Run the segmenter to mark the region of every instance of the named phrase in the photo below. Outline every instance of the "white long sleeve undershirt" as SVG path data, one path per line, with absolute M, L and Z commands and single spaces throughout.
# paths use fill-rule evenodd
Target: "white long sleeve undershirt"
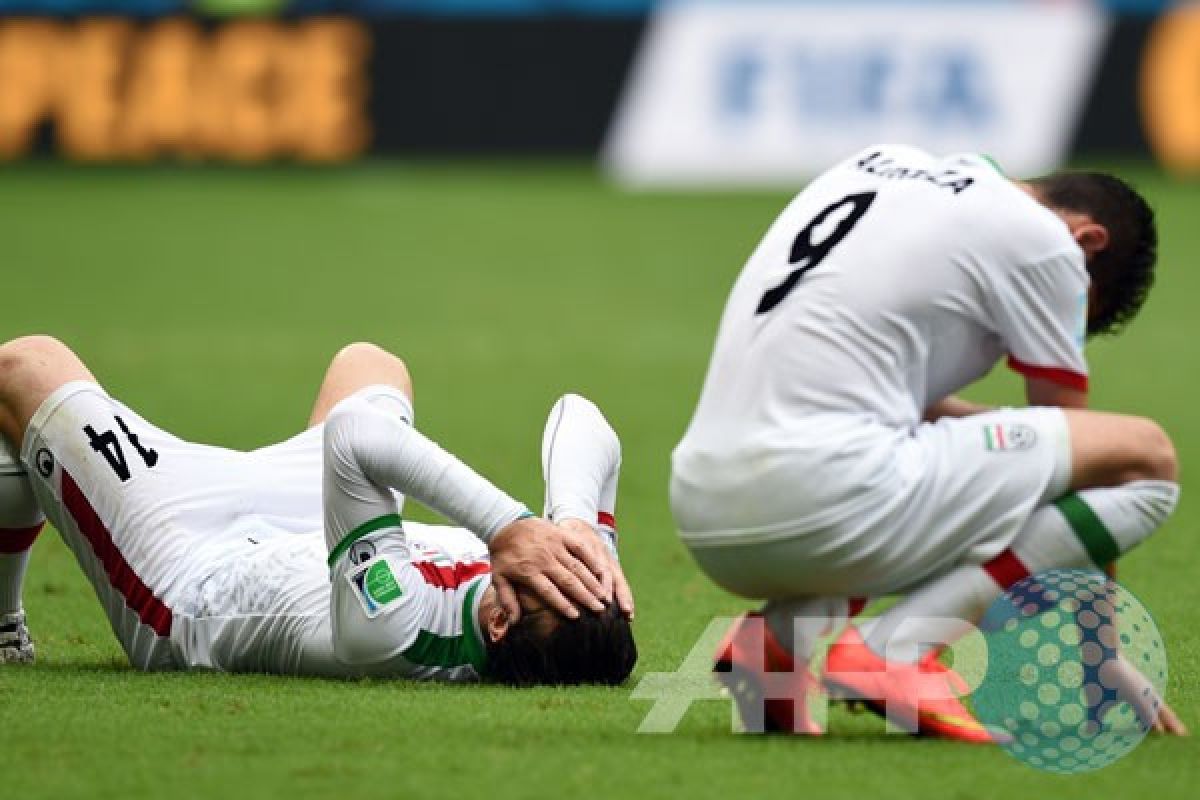
M 335 479 L 340 491 L 326 494 L 326 540 L 331 550 L 356 527 L 398 510 L 396 498 L 384 488 L 389 487 L 433 509 L 486 541 L 507 525 L 530 512 L 524 506 L 411 426 L 412 408 L 398 394 L 390 394 L 384 403 L 353 396 L 337 406 L 326 421 L 325 448 L 327 480 Z M 338 507 L 329 507 L 332 500 Z
M 555 522 L 570 518 L 583 520 L 597 529 L 615 555 L 616 551 L 615 508 L 621 453 L 620 442 L 614 430 L 594 403 L 577 394 L 566 394 L 556 402 L 547 419 L 542 442 L 542 464 L 545 483 L 545 516 Z

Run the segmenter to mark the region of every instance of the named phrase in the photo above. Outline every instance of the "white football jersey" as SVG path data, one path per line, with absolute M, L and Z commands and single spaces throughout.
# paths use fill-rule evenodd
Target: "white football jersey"
M 1083 254 L 1064 222 L 1006 177 L 985 157 L 961 154 L 940 159 L 908 146 L 873 146 L 821 175 L 792 201 L 773 224 L 739 275 L 723 315 L 710 365 L 695 415 L 673 458 L 674 473 L 694 484 L 779 452 L 814 447 L 812 420 L 832 413 L 844 421 L 848 415 L 896 430 L 912 430 L 930 405 L 982 377 L 1002 357 L 1016 370 L 1085 390 L 1088 376 L 1083 352 L 1089 279 Z
M 27 475 L 38 505 L 62 535 L 91 582 L 131 663 L 140 669 L 210 669 L 322 676 L 370 676 L 469 681 L 480 679 L 487 656 L 478 614 L 492 578 L 487 545 L 469 529 L 400 521 L 404 495 L 371 482 L 355 460 L 332 462 L 324 452 L 330 424 L 315 426 L 286 441 L 248 453 L 188 442 L 157 427 L 89 381 L 74 381 L 59 387 L 41 406 L 27 428 L 19 466 L 0 457 L 0 470 Z M 620 459 L 620 443 L 596 407 L 571 395 L 556 403 L 544 455 L 548 498 L 555 496 L 554 513 L 594 513 L 606 541 L 615 542 L 615 501 Z M 343 429 L 374 435 L 375 429 L 346 428 L 346 419 L 370 419 L 370 408 L 387 407 L 388 419 L 411 420 L 410 402 L 397 388 L 368 386 L 342 402 L 369 407 L 341 417 Z M 337 541 L 332 560 L 326 538 L 328 518 L 345 518 L 352 503 L 378 510 Z M 369 439 L 376 465 L 396 443 L 385 436 Z M 353 485 L 332 498 L 322 491 L 328 474 Z M 490 509 L 518 503 L 495 503 L 495 487 L 485 498 Z
M 332 595 L 326 548 L 320 530 L 307 534 L 278 533 L 245 538 L 242 542 L 223 541 L 211 559 L 197 553 L 188 582 L 196 587 L 178 601 L 174 636 L 184 667 L 259 672 L 336 676 L 374 675 L 458 681 L 478 679 L 483 651 L 477 616 L 480 599 L 490 582 L 487 546 L 466 529 L 409 522 L 377 543 L 388 562 L 376 558 L 358 568 L 347 562 L 334 572 L 331 580 L 353 583 L 358 576 L 358 590 L 343 595 L 363 604 L 382 627 L 365 641 L 354 641 L 351 646 L 382 655 L 355 666 L 337 659 L 330 623 Z

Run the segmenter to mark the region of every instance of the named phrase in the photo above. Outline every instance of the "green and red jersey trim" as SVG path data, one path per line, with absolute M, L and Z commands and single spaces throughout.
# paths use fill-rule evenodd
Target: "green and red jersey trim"
M 386 528 L 402 529 L 402 518 L 397 514 L 387 514 L 368 521 L 359 526 L 343 537 L 330 553 L 327 560 L 328 565 L 332 568 L 337 562 L 350 548 L 358 540 L 370 534 Z
M 1065 387 L 1084 392 L 1088 391 L 1089 380 L 1087 375 L 1062 368 L 1033 365 L 1022 361 L 1010 354 L 1007 361 L 1009 368 L 1029 378 L 1043 379 Z
M 469 665 L 482 675 L 486 662 L 486 652 L 481 638 L 476 628 L 476 597 L 480 588 L 486 581 L 480 576 L 467 591 L 463 601 L 461 621 L 463 633 L 452 636 L 443 636 L 424 629 L 420 630 L 414 643 L 401 654 L 403 658 L 413 664 L 434 667 L 451 668 Z
M 465 592 L 461 614 L 462 634 L 446 636 L 421 628 L 413 644 L 401 653 L 404 659 L 415 665 L 446 668 L 452 668 L 470 665 L 481 675 L 486 661 L 486 652 L 476 625 L 476 599 L 490 572 L 490 563 L 486 561 L 456 562 L 449 566 L 426 560 L 409 561 L 427 585 L 441 591 L 454 591 L 470 581 L 475 581 Z M 355 542 L 373 533 L 387 529 L 402 529 L 402 518 L 397 514 L 387 514 L 365 522 L 343 537 L 329 555 L 328 562 L 331 567 L 346 554 Z
M 109 584 L 120 594 L 128 608 L 136 613 L 141 623 L 152 629 L 160 637 L 170 636 L 173 619 L 172 611 L 142 579 L 128 562 L 116 544 L 111 533 L 71 475 L 64 469 L 61 473 L 61 499 L 69 514 L 82 535 L 88 542 L 96 558 L 103 568 Z
M 467 562 L 456 562 L 451 566 L 440 565 L 431 561 L 424 560 L 410 562 L 419 571 L 426 583 L 432 586 L 445 589 L 456 589 L 464 583 L 473 578 L 490 573 L 490 563 L 485 561 Z

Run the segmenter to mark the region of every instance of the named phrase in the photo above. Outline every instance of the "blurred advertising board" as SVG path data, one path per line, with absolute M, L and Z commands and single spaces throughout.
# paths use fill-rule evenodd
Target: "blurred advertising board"
M 1182 173 L 1200 174 L 1200 4 L 1188 4 L 1179 7 L 1156 22 L 1146 38 L 1141 63 L 1138 94 L 1140 98 L 1143 126 L 1154 152 L 1166 167 Z
M 250 162 L 281 159 L 308 162 L 339 162 L 365 154 L 554 153 L 593 154 L 599 149 L 642 29 L 641 19 L 552 17 L 454 18 L 403 17 L 381 18 L 316 16 L 230 19 L 98 17 L 0 17 L 0 161 L 47 153 L 87 161 L 137 161 L 159 159 Z
M 538 16 L 561 15 L 594 16 L 644 14 L 672 0 L 0 0 L 0 14 L 42 14 L 53 15 L 120 14 L 143 16 L 156 16 L 194 12 L 232 15 L 285 13 L 293 15 L 331 13 L 365 16 L 405 15 L 414 14 L 437 16 Z M 1068 2 L 1091 5 L 1125 13 L 1157 13 L 1175 4 L 1180 0 L 841 0 L 839 5 L 845 6 L 887 3 L 898 6 L 931 3 L 969 5 L 983 2 L 1034 5 Z M 830 0 L 774 0 L 781 3 L 814 4 Z
M 1040 0 L 526 0 L 0 0 L 0 161 L 49 154 L 94 161 L 188 160 L 338 162 L 369 154 L 602 154 L 611 172 L 630 185 L 792 185 L 865 142 L 900 139 L 940 151 L 987 150 L 1015 173 L 1039 172 L 1077 155 L 1151 155 L 1179 172 L 1200 173 L 1200 2 L 1171 4 L 1161 0 L 1109 0 L 1099 3 Z
M 372 17 L 395 15 L 456 16 L 534 16 L 567 15 L 598 16 L 644 14 L 656 4 L 656 0 L 0 0 L 0 14 L 78 15 L 89 14 L 116 14 L 147 17 L 192 13 L 232 16 L 283 14 L 293 15 L 336 14 Z
M 315 17 L 300 21 L 248 20 L 208 27 L 181 17 L 142 22 L 116 18 L 87 18 L 73 21 L 15 18 L 0 21 L 0 158 L 11 159 L 31 154 L 51 127 L 55 151 L 80 160 L 142 160 L 165 156 L 253 161 L 283 156 L 308 161 L 340 161 L 360 154 L 369 142 L 370 123 L 366 110 L 369 33 L 361 21 Z
M 610 170 L 625 183 L 660 185 L 720 184 L 793 185 L 860 147 L 879 141 L 910 142 L 937 152 L 987 151 L 1016 174 L 1049 171 L 1066 158 L 1093 72 L 1102 55 L 1111 22 L 1106 12 L 1086 4 L 871 4 L 746 2 L 676 2 L 665 5 L 650 23 L 607 142 L 605 157 Z

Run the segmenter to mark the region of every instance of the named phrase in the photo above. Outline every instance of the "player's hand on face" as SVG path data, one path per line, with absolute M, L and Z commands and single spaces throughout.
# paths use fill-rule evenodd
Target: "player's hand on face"
M 566 529 L 574 536 L 578 538 L 580 547 L 590 552 L 593 558 L 605 562 L 608 573 L 602 577 L 607 599 L 615 598 L 618 607 L 627 618 L 632 619 L 634 615 L 634 602 L 631 589 L 624 575 L 619 562 L 590 524 L 580 519 L 568 518 L 558 522 L 559 527 Z
M 579 617 L 579 607 L 602 612 L 605 602 L 612 599 L 612 583 L 611 570 L 606 560 L 597 557 L 594 551 L 583 544 L 578 535 L 543 519 L 531 517 L 515 521 L 495 534 L 489 545 L 493 578 L 499 601 L 512 621 L 520 618 L 520 607 L 513 587 L 520 585 L 540 596 L 551 608 L 570 619 Z

